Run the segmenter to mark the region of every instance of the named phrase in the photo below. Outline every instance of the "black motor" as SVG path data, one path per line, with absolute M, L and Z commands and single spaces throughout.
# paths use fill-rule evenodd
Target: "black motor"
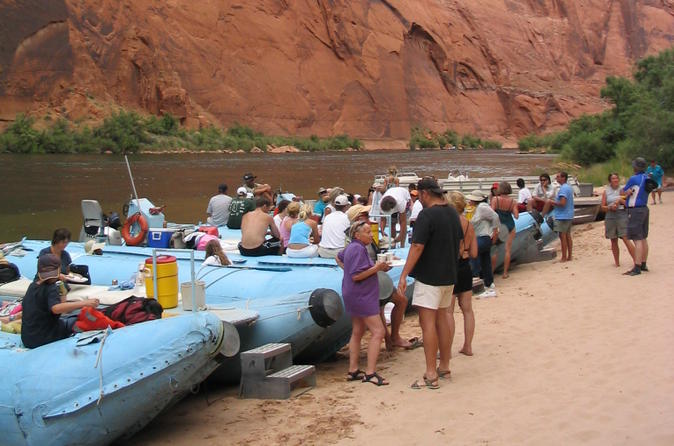
M 333 324 L 341 318 L 344 313 L 344 309 L 341 298 L 338 293 L 331 289 L 320 288 L 313 291 L 309 299 L 310 313 L 315 323 L 321 327 L 327 327 Z

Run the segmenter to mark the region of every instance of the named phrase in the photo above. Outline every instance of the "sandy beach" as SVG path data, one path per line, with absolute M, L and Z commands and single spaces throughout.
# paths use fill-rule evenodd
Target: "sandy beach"
M 286 401 L 239 400 L 236 388 L 215 388 L 208 386 L 165 413 L 125 444 L 139 445 L 328 444 L 457 444 L 461 445 L 562 444 L 629 444 L 674 445 L 674 259 L 668 254 L 672 236 L 667 227 L 674 219 L 674 194 L 665 193 L 665 205 L 651 206 L 649 272 L 632 278 L 620 274 L 631 267 L 631 258 L 621 245 L 621 268 L 614 267 L 609 241 L 605 239 L 603 221 L 574 227 L 574 261 L 564 264 L 556 260 L 513 267 L 509 279 L 496 278 L 498 298 L 473 300 L 477 324 L 472 358 L 457 353 L 463 341 L 463 320 L 457 307 L 457 332 L 452 350 L 451 379 L 442 380 L 439 390 L 412 390 L 409 385 L 423 374 L 423 350 L 381 352 L 380 371 L 392 384 L 384 387 L 344 380 L 348 362 L 345 351 L 335 362 L 318 365 L 317 388 Z M 406 315 L 402 333 L 408 337 L 421 335 L 416 314 Z

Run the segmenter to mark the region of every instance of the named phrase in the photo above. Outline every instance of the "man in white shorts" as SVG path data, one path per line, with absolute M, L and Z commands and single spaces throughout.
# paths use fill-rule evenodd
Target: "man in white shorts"
M 453 286 L 456 281 L 459 252 L 459 242 L 464 237 L 458 214 L 444 199 L 443 192 L 434 178 L 424 178 L 416 185 L 423 208 L 416 220 L 412 237 L 412 241 L 405 266 L 399 280 L 398 289 L 401 294 L 405 294 L 408 275 L 415 278 L 412 304 L 417 307 L 420 325 L 422 330 L 426 369 L 422 380 L 418 380 L 411 385 L 414 390 L 425 387 L 432 389 L 439 388 L 439 377 L 449 376 L 450 344 L 450 329 L 446 313 L 451 301 Z M 437 361 L 438 348 L 440 352 L 439 365 Z

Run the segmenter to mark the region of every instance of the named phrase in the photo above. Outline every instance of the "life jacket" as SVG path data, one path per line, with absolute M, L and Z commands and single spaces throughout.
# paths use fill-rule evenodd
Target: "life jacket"
M 132 296 L 104 309 L 104 314 L 113 320 L 118 321 L 126 325 L 130 325 L 151 320 L 160 319 L 163 311 L 162 306 L 154 299 L 150 299 Z

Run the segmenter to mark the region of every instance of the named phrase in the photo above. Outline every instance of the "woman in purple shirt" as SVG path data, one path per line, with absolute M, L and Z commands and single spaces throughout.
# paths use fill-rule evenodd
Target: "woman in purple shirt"
M 352 323 L 352 331 L 349 346 L 349 371 L 347 377 L 349 381 L 360 380 L 380 386 L 390 384 L 376 372 L 376 364 L 381 345 L 385 335 L 385 328 L 380 317 L 377 271 L 390 271 L 390 265 L 383 263 L 374 264 L 368 255 L 366 247 L 372 242 L 372 234 L 370 224 L 366 221 L 357 221 L 350 227 L 350 235 L 352 242 L 342 251 L 338 253 L 337 262 L 344 270 L 344 275 L 342 285 L 342 294 L 346 311 L 351 315 Z M 367 327 L 372 334 L 367 351 L 367 364 L 365 372 L 359 369 L 358 364 L 361 340 Z

